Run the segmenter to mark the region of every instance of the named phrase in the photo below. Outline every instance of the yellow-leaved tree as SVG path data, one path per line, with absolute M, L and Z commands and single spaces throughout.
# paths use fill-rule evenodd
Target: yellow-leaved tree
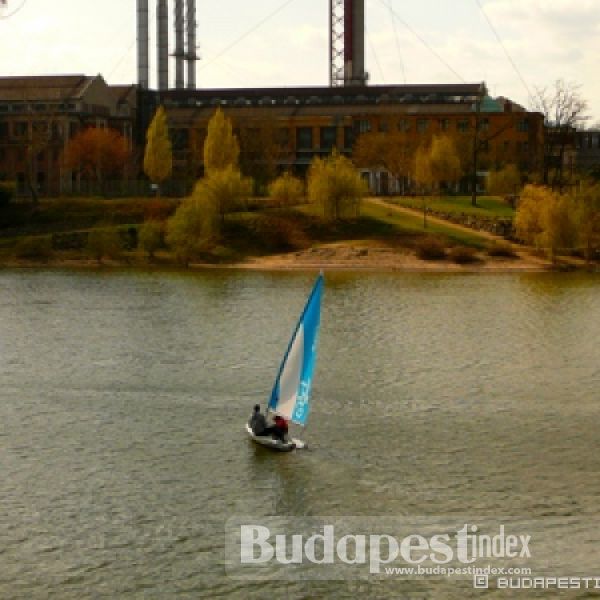
M 573 195 L 573 200 L 576 205 L 576 217 L 579 241 L 584 250 L 586 259 L 589 262 L 600 249 L 600 183 L 596 183 L 589 181 L 584 181 L 580 187 Z
M 190 259 L 213 246 L 222 235 L 226 214 L 244 208 L 252 190 L 252 180 L 242 176 L 238 166 L 239 146 L 233 133 L 231 123 L 219 108 L 209 123 L 204 149 L 205 177 L 197 183 L 191 197 L 184 200 L 167 225 L 167 242 L 174 250 L 181 261 L 187 263 Z
M 549 258 L 554 262 L 561 251 L 572 250 L 575 246 L 577 238 L 576 205 L 569 197 L 542 186 L 527 185 L 523 190 L 515 218 L 515 225 L 517 236 L 527 243 L 531 244 L 544 251 Z
M 448 136 L 444 135 L 434 136 L 429 151 L 429 164 L 431 180 L 439 193 L 441 192 L 443 184 L 452 184 L 456 182 L 460 175 L 461 164 L 456 147 L 452 139 Z
M 268 188 L 270 198 L 281 207 L 299 204 L 304 199 L 304 185 L 301 180 L 286 172 L 271 183 Z
M 320 205 L 323 211 L 324 218 L 328 220 L 337 220 L 349 217 L 358 217 L 360 213 L 360 202 L 367 192 L 367 185 L 362 179 L 350 160 L 334 151 L 331 156 L 321 159 L 317 158 L 313 160 L 308 175 L 308 197 L 310 202 Z
M 500 169 L 490 171 L 488 176 L 487 189 L 488 193 L 494 195 L 518 195 L 521 187 L 522 177 L 517 165 L 511 163 L 506 165 Z
M 204 145 L 204 160 L 205 174 L 209 176 L 212 172 L 232 167 L 238 168 L 239 155 L 240 151 L 238 139 L 234 136 L 231 122 L 219 107 L 208 123 L 207 135 Z
M 172 173 L 172 146 L 169 135 L 166 112 L 161 105 L 157 110 L 149 127 L 146 136 L 147 140 L 144 157 L 144 171 L 151 181 L 159 186 L 160 192 L 160 185 L 170 177 Z

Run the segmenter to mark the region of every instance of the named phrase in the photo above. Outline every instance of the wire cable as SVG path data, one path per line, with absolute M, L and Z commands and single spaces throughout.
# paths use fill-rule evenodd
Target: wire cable
M 504 53 L 526 90 L 529 98 L 533 97 L 528 85 L 504 44 L 493 24 L 484 9 L 480 1 L 481 0 L 475 0 L 478 7 L 496 38 Z
M 202 63 L 198 70 L 202 70 L 217 60 L 234 47 L 265 24 L 268 21 L 296 0 L 286 0 L 286 1 L 240 36 L 214 56 L 209 60 Z
M 373 45 L 371 37 L 368 34 L 366 27 L 365 28 L 365 33 L 374 59 L 381 76 L 383 84 L 384 83 L 386 83 L 385 76 L 382 68 L 377 56 L 374 45 Z
M 385 8 L 389 9 L 393 16 L 395 18 L 419 40 L 442 64 L 458 78 L 461 82 L 465 83 L 465 79 L 452 67 L 449 64 L 425 39 L 406 22 L 391 6 L 385 4 L 384 0 L 378 0 Z
M 12 17 L 18 13 L 25 5 L 27 1 L 28 0 L 23 0 L 19 6 L 10 13 L 9 13 L 5 15 L 4 16 L 0 15 L 0 20 L 5 20 Z
M 402 57 L 401 46 L 398 31 L 396 24 L 396 20 L 394 18 L 392 6 L 392 0 L 388 0 L 388 7 L 390 14 L 390 19 L 392 23 L 394 31 L 395 39 L 396 46 L 404 84 L 407 82 L 406 76 L 406 72 L 404 62 Z

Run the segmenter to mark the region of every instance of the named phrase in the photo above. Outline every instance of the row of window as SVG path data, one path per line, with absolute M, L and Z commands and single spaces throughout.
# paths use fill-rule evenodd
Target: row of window
M 62 138 L 66 131 L 67 137 L 71 138 L 78 133 L 82 126 L 79 122 L 73 122 L 65 123 L 54 121 L 50 122 L 46 121 L 36 121 L 16 120 L 18 121 L 6 122 L 0 121 L 0 142 L 8 138 L 22 139 L 31 136 L 47 136 L 51 139 L 56 140 Z M 131 137 L 132 129 L 130 123 L 125 123 L 122 127 L 121 133 L 126 137 Z
M 0 113 L 6 113 L 11 112 L 15 113 L 46 112 L 51 111 L 72 112 L 77 110 L 77 104 L 70 102 L 66 102 L 53 104 L 43 103 L 29 103 L 25 102 L 13 103 L 0 102 Z
M 466 118 L 453 121 L 447 118 L 432 119 L 426 118 L 417 118 L 415 121 L 415 128 L 418 133 L 428 133 L 437 122 L 438 131 L 449 132 L 454 124 L 457 131 L 461 133 L 467 133 L 473 126 L 472 120 Z M 396 129 L 401 132 L 410 132 L 413 125 L 413 120 L 403 118 L 396 122 Z M 358 133 L 367 133 L 373 131 L 370 119 L 362 119 L 357 121 L 357 129 Z M 517 131 L 522 132 L 529 132 L 529 120 L 525 119 L 521 119 L 516 124 Z M 490 126 L 489 118 L 485 117 L 479 119 L 479 130 L 484 132 L 489 130 Z M 389 132 L 392 128 L 388 121 L 379 121 L 378 128 L 378 132 Z

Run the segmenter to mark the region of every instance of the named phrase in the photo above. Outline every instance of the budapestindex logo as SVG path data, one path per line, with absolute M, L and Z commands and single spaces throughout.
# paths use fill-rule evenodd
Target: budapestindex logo
M 322 578 L 324 569 L 329 569 L 334 576 L 340 573 L 339 569 L 367 572 L 371 575 L 421 576 L 428 575 L 448 576 L 480 574 L 485 566 L 498 562 L 499 572 L 509 564 L 531 558 L 531 535 L 510 531 L 503 523 L 494 527 L 486 526 L 483 532 L 478 524 L 464 522 L 453 527 L 443 526 L 436 532 L 433 524 L 419 524 L 419 528 L 411 532 L 404 521 L 392 523 L 388 533 L 382 525 L 390 524 L 390 519 L 375 519 L 347 518 L 340 524 L 335 517 L 328 523 L 326 518 L 300 519 L 273 519 L 270 523 L 266 518 L 228 524 L 228 540 L 227 550 L 229 562 L 248 573 L 250 568 L 264 572 L 265 567 L 295 567 L 294 574 L 300 568 L 304 575 L 314 567 L 318 567 Z

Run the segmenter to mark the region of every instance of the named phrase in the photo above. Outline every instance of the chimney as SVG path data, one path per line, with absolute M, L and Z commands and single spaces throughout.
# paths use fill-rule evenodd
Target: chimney
M 137 0 L 137 21 L 138 25 L 137 40 L 138 85 L 142 88 L 149 89 L 149 15 L 148 0 Z
M 364 0 L 345 0 L 344 15 L 344 85 L 347 86 L 365 85 L 367 78 L 364 61 L 365 52 L 364 47 L 365 18 Z
M 175 46 L 174 54 L 175 60 L 175 87 L 179 89 L 184 88 L 184 64 L 185 60 L 184 39 L 184 0 L 175 0 L 174 7 Z
M 158 90 L 161 91 L 167 90 L 169 86 L 169 69 L 168 65 L 169 59 L 168 38 L 169 40 L 168 29 L 168 0 L 157 0 L 157 48 L 158 58 L 157 62 L 158 72 Z
M 198 59 L 196 52 L 196 30 L 197 26 L 196 19 L 196 4 L 195 0 L 187 0 L 187 13 L 186 17 L 187 23 L 187 50 L 186 54 L 187 66 L 187 85 L 188 89 L 196 89 L 196 62 Z

